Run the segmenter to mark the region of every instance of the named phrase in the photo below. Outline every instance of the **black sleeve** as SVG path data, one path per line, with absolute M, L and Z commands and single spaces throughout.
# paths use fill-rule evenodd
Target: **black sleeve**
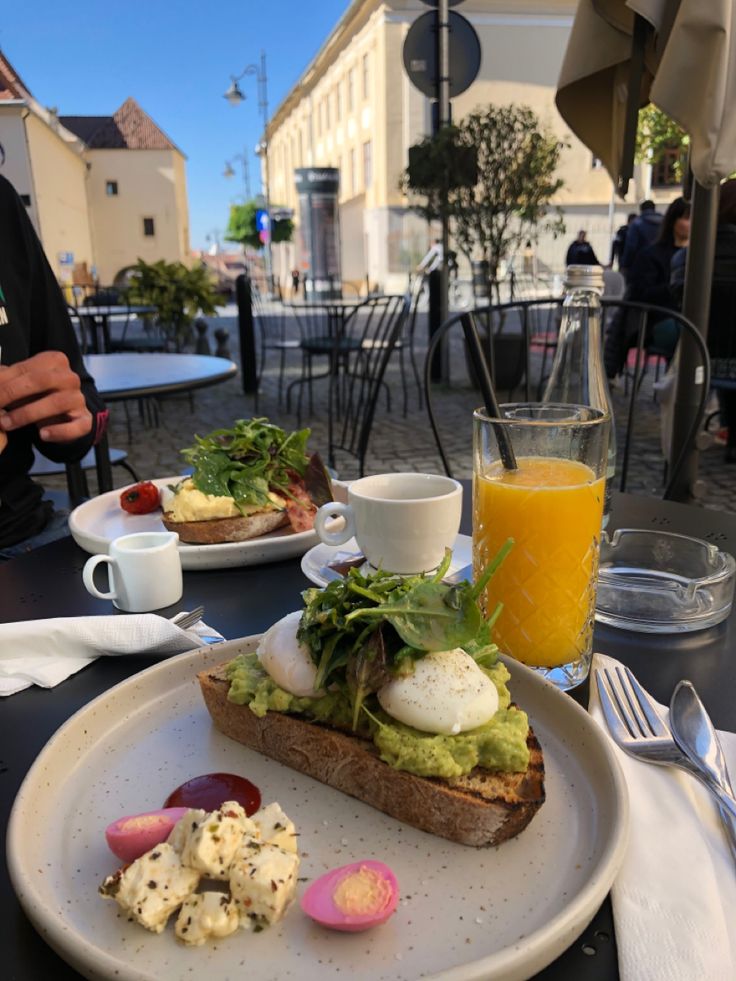
M 649 303 L 674 309 L 675 305 L 673 294 L 669 284 L 669 268 L 664 264 L 660 255 L 651 248 L 647 248 L 640 252 L 635 258 L 634 262 L 629 271 L 627 297 L 632 300 Z
M 90 433 L 71 443 L 44 443 L 35 434 L 34 441 L 42 455 L 56 462 L 73 462 L 80 459 L 103 433 L 107 422 L 107 414 L 104 403 L 97 391 L 93 380 L 85 368 L 79 346 L 62 292 L 54 276 L 38 238 L 22 203 L 16 194 L 19 223 L 28 260 L 30 307 L 30 354 L 34 355 L 47 350 L 61 351 L 67 355 L 72 369 L 79 375 L 86 404 L 93 417 L 93 424 Z

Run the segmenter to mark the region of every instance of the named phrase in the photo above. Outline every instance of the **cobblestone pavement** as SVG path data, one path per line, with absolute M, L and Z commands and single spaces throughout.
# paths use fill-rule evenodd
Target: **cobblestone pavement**
M 159 403 L 159 425 L 139 415 L 136 403 L 129 403 L 133 436 L 129 443 L 123 404 L 113 404 L 109 445 L 126 450 L 131 464 L 142 479 L 179 474 L 181 467 L 180 450 L 193 442 L 193 435 L 231 424 L 234 419 L 255 414 L 255 397 L 243 394 L 240 376 L 225 383 L 184 396 L 169 397 Z M 417 388 L 407 364 L 409 404 L 407 415 L 403 415 L 401 374 L 395 357 L 385 377 L 392 401 L 390 412 L 382 395 L 378 405 L 366 462 L 366 472 L 413 470 L 441 472 L 441 462 L 434 444 L 425 408 L 420 408 Z M 441 418 L 440 424 L 454 476 L 467 478 L 471 473 L 472 408 L 481 400 L 468 381 L 460 338 L 455 337 L 450 350 L 451 384 L 433 387 L 433 403 Z M 664 464 L 660 448 L 659 409 L 652 392 L 653 371 L 647 372 L 640 393 L 627 490 L 635 494 L 660 495 Z M 700 475 L 706 487 L 700 502 L 704 507 L 736 511 L 736 467 L 723 463 L 723 448 L 714 444 L 700 455 Z M 279 400 L 278 352 L 270 351 L 261 382 L 257 413 L 286 428 L 296 428 L 298 417 Z M 327 454 L 326 385 L 323 380 L 314 382 L 314 412 L 301 420 L 312 429 L 311 446 Z M 211 318 L 210 339 L 215 328 L 224 326 L 229 332 L 231 357 L 239 363 L 237 319 L 229 309 L 223 317 Z M 338 451 L 336 464 L 340 476 L 347 479 L 358 475 L 357 460 Z M 300 357 L 298 351 L 289 351 L 286 358 L 285 382 L 300 378 Z M 622 388 L 614 393 L 620 446 L 626 402 Z M 417 328 L 417 360 L 422 370 L 427 331 L 422 321 Z M 115 487 L 124 486 L 131 479 L 121 467 L 114 469 Z M 535 355 L 532 373 L 535 382 L 539 375 L 539 357 Z M 49 486 L 63 486 L 63 478 L 50 478 Z M 288 332 L 297 337 L 296 322 L 288 322 Z M 512 394 L 518 401 L 525 396 L 521 387 Z M 503 401 L 509 393 L 500 392 Z

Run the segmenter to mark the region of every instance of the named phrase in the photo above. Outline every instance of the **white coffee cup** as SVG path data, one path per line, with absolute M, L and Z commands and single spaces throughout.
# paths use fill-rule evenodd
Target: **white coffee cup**
M 127 612 L 147 612 L 166 607 L 177 602 L 182 597 L 183 585 L 181 562 L 177 546 L 179 538 L 175 532 L 140 532 L 119 537 L 111 541 L 108 555 L 95 555 L 88 560 L 83 569 L 83 583 L 91 594 L 100 599 L 111 600 L 117 608 Z M 94 573 L 98 565 L 107 563 L 109 592 L 101 592 L 94 583 Z
M 334 546 L 343 544 L 353 537 L 371 565 L 389 572 L 405 574 L 425 572 L 436 568 L 442 560 L 445 549 L 453 547 L 459 530 L 462 506 L 462 485 L 446 476 L 420 473 L 388 473 L 361 478 L 348 485 L 348 503 L 334 502 L 323 505 L 317 512 L 314 528 L 322 542 Z M 339 517 L 344 520 L 343 526 L 337 529 L 327 526 Z

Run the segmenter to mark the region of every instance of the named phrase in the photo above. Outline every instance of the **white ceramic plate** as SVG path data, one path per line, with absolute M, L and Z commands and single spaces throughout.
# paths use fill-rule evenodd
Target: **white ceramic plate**
M 547 801 L 525 832 L 498 848 L 481 850 L 454 844 L 412 828 L 226 738 L 213 728 L 194 678 L 198 670 L 254 648 L 255 637 L 169 659 L 123 682 L 84 707 L 53 736 L 28 773 L 14 804 L 8 831 L 8 867 L 19 901 L 45 941 L 86 978 L 122 981 L 156 981 L 193 976 L 215 981 L 236 978 L 369 981 L 438 977 L 448 981 L 510 981 L 529 977 L 564 951 L 586 927 L 607 893 L 621 863 L 627 840 L 628 805 L 624 781 L 606 737 L 581 707 L 525 667 L 511 663 L 513 697 L 527 709 L 544 751 Z M 105 825 L 121 816 L 160 807 L 168 792 L 190 777 L 214 771 L 237 772 L 257 783 L 266 803 L 277 799 L 298 827 L 302 857 L 300 876 L 307 880 L 350 861 L 373 858 L 387 862 L 397 874 L 401 895 L 398 910 L 386 925 L 362 934 L 339 934 L 316 925 L 294 904 L 280 925 L 257 934 L 243 933 L 191 950 L 177 943 L 171 926 L 160 936 L 127 922 L 114 903 L 98 897 L 97 886 L 117 866 L 104 841 Z
M 302 557 L 301 566 L 304 575 L 318 586 L 325 587 L 329 581 L 341 578 L 340 573 L 330 567 L 331 564 L 349 561 L 361 554 L 355 539 L 351 538 L 345 543 L 339 546 L 331 546 L 321 543 L 309 549 Z M 472 562 L 472 540 L 470 536 L 459 534 L 456 539 L 453 549 L 453 558 L 447 575 L 452 575 Z
M 181 543 L 179 547 L 183 569 L 217 569 L 261 564 L 298 557 L 319 541 L 314 531 L 294 533 L 290 528 L 283 528 L 264 536 L 243 542 L 206 545 L 189 545 Z M 144 515 L 131 515 L 121 509 L 119 501 L 122 488 L 97 496 L 77 507 L 69 517 L 70 532 L 79 546 L 91 554 L 106 554 L 113 538 L 140 531 L 162 531 L 163 527 L 159 511 Z M 156 479 L 152 481 L 159 488 L 179 482 L 181 476 Z M 333 481 L 336 499 L 341 500 L 339 481 Z

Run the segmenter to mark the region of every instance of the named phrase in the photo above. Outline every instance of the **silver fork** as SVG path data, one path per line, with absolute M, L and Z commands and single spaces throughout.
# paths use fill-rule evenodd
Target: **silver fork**
M 202 619 L 204 612 L 204 606 L 199 606 L 187 613 L 183 612 L 176 615 L 169 621 L 181 629 L 185 630 L 193 626 Z
M 736 801 L 685 756 L 676 744 L 668 727 L 661 718 L 653 701 L 628 668 L 619 666 L 614 669 L 603 668 L 596 671 L 596 681 L 603 713 L 611 735 L 620 748 L 635 758 L 660 765 L 671 765 L 679 767 L 699 779 L 717 799 L 723 824 L 729 839 L 732 852 L 736 859 Z

